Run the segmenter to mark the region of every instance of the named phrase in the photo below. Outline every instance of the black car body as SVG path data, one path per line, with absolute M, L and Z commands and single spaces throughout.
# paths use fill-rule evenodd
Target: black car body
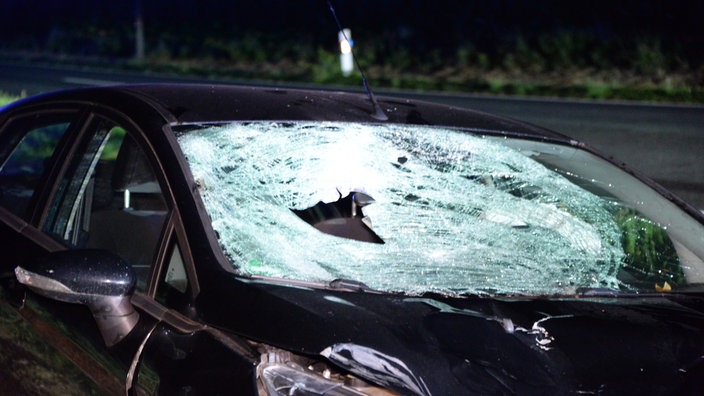
M 270 88 L 198 85 L 136 85 L 84 89 L 48 94 L 11 104 L 0 111 L 0 274 L 6 302 L 44 339 L 106 393 L 351 395 L 366 394 L 456 395 L 470 394 L 698 394 L 704 385 L 704 215 L 657 185 L 574 140 L 534 126 L 457 108 L 390 98 L 379 98 L 380 115 L 365 95 Z M 425 173 L 416 192 L 393 176 L 394 186 L 385 188 L 400 199 L 391 206 L 406 214 L 393 232 L 385 232 L 385 217 L 371 225 L 363 211 L 384 205 L 374 181 L 358 189 L 328 185 L 332 197 L 271 209 L 271 204 L 304 194 L 289 188 L 299 180 L 285 173 L 299 166 L 294 156 L 278 157 L 267 151 L 250 163 L 245 155 L 218 167 L 207 181 L 194 164 L 249 148 L 246 142 L 274 142 L 273 129 L 294 130 L 304 147 L 327 131 L 345 132 L 325 141 L 318 152 L 347 139 L 358 143 L 369 136 L 350 132 L 375 127 L 401 151 L 376 165 L 400 175 L 423 171 L 411 167 L 416 160 L 438 174 L 463 172 L 452 180 L 450 204 L 425 195 L 436 173 Z M 538 262 L 536 269 L 487 267 L 482 284 L 459 262 L 475 257 L 469 265 L 479 267 L 497 254 L 473 250 L 446 265 L 416 271 L 410 261 L 423 255 L 424 238 L 445 247 L 434 256 L 449 255 L 464 244 L 465 233 L 478 234 L 449 213 L 450 224 L 418 239 L 402 239 L 399 234 L 420 234 L 436 221 L 434 213 L 453 211 L 472 195 L 458 189 L 464 182 L 487 193 L 470 207 L 474 217 L 513 236 L 471 240 L 480 247 L 501 246 L 501 257 Z M 560 186 L 567 180 L 578 187 L 558 187 L 567 196 L 547 201 L 541 187 L 517 179 L 520 159 L 505 159 L 506 173 L 457 169 L 496 146 L 507 140 L 520 155 L 540 159 L 540 172 L 575 162 L 577 170 L 544 176 Z M 574 251 L 597 256 L 611 243 L 614 265 L 598 271 L 571 257 L 558 258 L 571 266 L 543 273 L 548 251 L 564 252 L 548 243 L 559 238 L 581 244 Z M 336 277 L 288 275 L 287 268 L 258 269 L 268 264 L 271 251 L 295 262 L 298 255 L 330 273 L 353 274 Z M 373 139 L 366 143 L 343 145 L 339 156 L 353 150 L 342 166 L 353 174 L 367 171 L 358 156 L 387 152 Z M 189 137 L 217 133 L 230 124 L 238 126 L 224 152 L 190 144 Z M 581 206 L 580 198 L 591 202 L 597 194 L 599 208 L 615 205 L 626 218 L 617 228 L 602 226 L 600 218 Z M 478 136 L 476 151 L 452 151 L 459 165 L 447 166 L 447 141 L 467 135 Z M 251 242 L 283 227 L 311 227 L 310 234 Z M 402 265 L 381 263 L 365 278 L 365 264 L 394 252 Z M 496 200 L 529 205 L 525 210 L 491 204 Z M 239 239 L 248 224 L 255 224 L 252 241 Z M 329 246 L 348 253 L 325 262 Z M 316 177 L 331 169 L 327 164 L 305 170 Z M 238 223 L 220 222 L 230 213 L 244 214 Z M 252 184 L 230 187 L 254 174 Z M 311 240 L 319 234 L 329 239 L 323 245 Z M 452 284 L 443 283 L 443 274 L 452 274 Z M 252 135 L 237 141 L 240 129 Z M 278 209 L 285 220 L 269 217 Z M 546 228 L 555 232 L 532 239 Z M 422 150 L 437 143 L 431 156 Z M 366 252 L 384 247 L 377 257 Z M 55 365 L 37 354 L 45 366 Z M 252 259 L 246 249 L 258 250 Z

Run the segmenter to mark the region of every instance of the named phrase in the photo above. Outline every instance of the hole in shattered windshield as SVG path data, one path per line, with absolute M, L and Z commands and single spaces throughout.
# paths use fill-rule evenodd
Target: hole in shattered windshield
M 345 197 L 340 196 L 339 200 L 329 203 L 319 202 L 315 205 L 309 208 L 300 210 L 296 209 L 291 209 L 296 215 L 309 224 L 320 231 L 328 234 L 360 241 L 384 244 L 384 241 L 373 231 L 370 219 L 364 215 L 362 208 L 374 202 L 373 198 L 365 193 L 352 191 Z
M 614 217 L 614 203 L 581 188 L 528 156 L 501 143 L 500 139 L 491 139 L 451 130 L 413 126 L 347 124 L 341 123 L 250 122 L 195 130 L 178 136 L 195 178 L 205 186 L 200 192 L 224 250 L 240 273 L 329 283 L 335 279 L 353 279 L 378 290 L 411 293 L 435 292 L 450 293 L 552 294 L 575 290 L 580 287 L 619 288 L 617 277 L 623 262 L 622 231 Z

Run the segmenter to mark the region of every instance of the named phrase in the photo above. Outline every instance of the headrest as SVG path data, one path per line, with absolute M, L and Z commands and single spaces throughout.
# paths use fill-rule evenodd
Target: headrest
M 129 190 L 133 192 L 152 193 L 159 193 L 160 189 L 153 172 L 150 164 L 144 152 L 136 143 L 133 139 L 126 135 L 118 153 L 115 163 L 115 167 L 112 179 L 112 188 L 116 191 L 120 191 Z

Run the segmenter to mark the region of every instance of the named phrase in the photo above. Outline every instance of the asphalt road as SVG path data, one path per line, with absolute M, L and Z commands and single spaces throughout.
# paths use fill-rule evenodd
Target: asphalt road
M 586 142 L 601 151 L 622 161 L 660 183 L 696 206 L 704 209 L 704 105 L 657 105 L 641 103 L 615 102 L 574 101 L 461 94 L 420 93 L 408 91 L 388 91 L 377 89 L 376 94 L 409 97 L 460 106 L 522 120 L 560 132 Z M 174 76 L 64 68 L 48 66 L 7 63 L 0 63 L 0 91 L 16 94 L 23 92 L 29 95 L 43 92 L 74 87 L 123 83 L 164 82 L 215 82 L 211 80 Z M 244 81 L 224 81 L 235 84 L 253 83 Z

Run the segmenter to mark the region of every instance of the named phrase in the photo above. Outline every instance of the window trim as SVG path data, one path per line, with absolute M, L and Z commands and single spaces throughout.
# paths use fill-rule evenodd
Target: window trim
M 75 128 L 67 132 L 60 156 L 60 166 L 54 166 L 48 181 L 43 181 L 44 185 L 40 200 L 35 209 L 33 221 L 38 230 L 43 230 L 49 218 L 49 205 L 55 198 L 62 180 L 68 171 L 71 160 L 85 143 L 86 136 L 90 132 L 96 121 L 102 118 L 110 121 L 124 128 L 128 134 L 142 150 L 150 164 L 161 189 L 163 198 L 167 208 L 167 213 L 158 240 L 144 292 L 151 297 L 155 295 L 158 284 L 158 277 L 161 272 L 174 228 L 174 219 L 179 218 L 176 202 L 168 179 L 164 173 L 164 168 L 155 151 L 152 143 L 136 122 L 126 115 L 108 108 L 95 106 L 89 106 L 82 109 L 75 109 L 79 114 Z M 182 251 L 184 262 L 187 268 L 188 282 L 197 290 L 191 255 L 181 231 L 179 241 Z M 49 235 L 42 231 L 45 236 L 55 242 Z
M 190 299 L 195 299 L 200 291 L 199 283 L 191 250 L 179 212 L 174 205 L 174 207 L 167 219 L 163 238 L 163 242 L 158 253 L 157 264 L 153 267 L 147 289 L 146 294 L 154 299 L 160 286 L 162 277 L 169 264 L 170 254 L 175 246 L 179 248 L 187 278 L 188 284 L 187 293 Z

